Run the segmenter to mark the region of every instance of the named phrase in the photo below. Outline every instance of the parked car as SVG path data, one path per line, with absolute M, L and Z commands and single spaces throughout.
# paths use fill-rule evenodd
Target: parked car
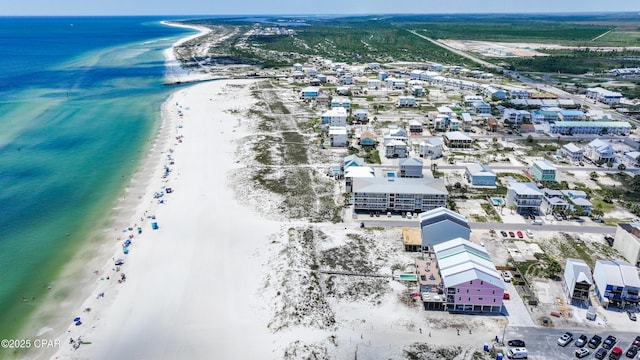
M 521 231 L 517 231 L 517 235 L 519 239 L 520 237 L 522 240 L 523 236 L 523 233 Z
M 602 348 L 600 348 L 595 354 L 595 358 L 597 359 L 601 359 L 601 360 L 605 358 L 607 354 L 608 351 L 606 349 Z
M 504 237 L 507 237 L 508 235 L 506 231 L 501 231 L 501 235 Z
M 635 321 L 637 320 L 636 315 L 635 313 L 630 310 L 627 310 L 626 312 L 628 316 L 631 321 Z
M 510 272 L 506 271 L 503 271 L 502 273 L 502 277 L 505 282 L 510 282 L 512 278 Z
M 621 348 L 617 347 L 614 347 L 611 351 L 609 358 L 611 360 L 619 360 L 621 357 L 623 352 Z
M 509 340 L 508 343 L 509 346 L 512 347 L 526 347 L 525 342 L 522 340 Z
M 510 294 L 505 292 L 503 295 L 503 300 L 510 300 Z M 523 347 L 525 346 L 523 345 L 522 345 Z M 519 344 L 518 346 L 520 346 Z
M 514 238 L 515 236 L 514 232 L 512 231 L 510 231 L 509 234 L 510 237 Z
M 593 349 L 594 349 L 598 347 L 602 341 L 602 340 L 601 336 L 597 335 L 594 335 L 589 341 L 587 346 Z
M 565 346 L 570 343 L 573 339 L 573 334 L 569 332 L 565 332 L 565 333 L 561 335 L 561 337 L 557 340 L 557 344 L 560 346 Z
M 632 342 L 632 346 L 639 349 L 640 351 L 640 336 L 636 336 L 636 337 L 633 343 Z
M 578 347 L 581 348 L 585 346 L 588 340 L 588 337 L 585 335 L 583 334 L 578 337 L 574 344 Z
M 558 214 L 554 214 L 554 218 L 558 221 L 562 221 L 562 217 Z
M 612 348 L 616 343 L 617 342 L 617 338 L 615 336 L 611 335 L 609 335 L 605 340 L 602 345 L 602 347 L 608 350 Z
M 589 355 L 590 355 L 590 351 L 588 349 L 584 348 L 580 348 L 575 350 L 575 356 L 578 358 L 583 358 Z
M 625 356 L 629 358 L 635 358 L 638 352 L 638 348 L 632 346 L 625 352 Z

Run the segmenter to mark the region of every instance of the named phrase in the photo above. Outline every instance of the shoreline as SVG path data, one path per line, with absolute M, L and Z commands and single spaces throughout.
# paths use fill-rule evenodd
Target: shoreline
M 203 358 L 212 353 L 233 356 L 239 354 L 259 355 L 272 350 L 267 333 L 266 320 L 258 316 L 254 296 L 258 286 L 254 283 L 241 284 L 234 277 L 244 278 L 260 272 L 264 260 L 252 253 L 268 243 L 268 235 L 277 230 L 279 223 L 262 219 L 251 210 L 235 203 L 235 192 L 230 188 L 228 176 L 219 176 L 242 166 L 232 160 L 237 140 L 245 136 L 241 116 L 227 111 L 228 99 L 236 100 L 232 106 L 248 106 L 252 101 L 248 89 L 255 80 L 229 80 L 202 83 L 174 92 L 162 107 L 164 133 L 168 135 L 165 148 L 155 150 L 158 158 L 170 153 L 175 162 L 167 181 L 160 180 L 161 166 L 154 172 L 146 196 L 137 208 L 138 213 L 146 211 L 155 215 L 160 228 L 156 231 L 150 230 L 149 221 L 144 220 L 143 234 L 134 236 L 130 255 L 122 256 L 126 261 L 119 271 L 113 271 L 111 261 L 102 277 L 110 275 L 110 280 L 97 280 L 97 287 L 81 308 L 92 308 L 85 323 L 78 327 L 71 325 L 60 339 L 62 347 L 55 357 L 87 359 L 129 356 L 140 358 Z M 164 195 L 165 204 L 146 203 L 161 183 L 174 187 L 174 192 Z M 73 350 L 68 340 L 79 336 L 93 343 Z M 245 346 L 241 336 L 253 332 L 260 340 L 249 349 Z M 223 157 L 215 157 L 215 167 L 204 163 L 211 151 L 223 153 Z M 245 257 L 250 263 L 231 272 Z M 115 283 L 120 273 L 126 273 L 126 282 Z M 223 340 L 212 341 L 209 332 L 214 333 Z M 192 345 L 189 350 L 172 338 Z M 135 336 L 140 332 L 147 334 L 143 340 Z M 246 237 L 253 241 L 238 245 Z M 252 316 L 241 316 L 250 308 Z M 94 296 L 105 291 L 105 297 Z M 129 338 L 136 338 L 135 344 L 131 344 Z M 182 110 L 184 117 L 179 116 L 177 110 Z M 175 141 L 183 135 L 184 142 Z M 130 221 L 139 220 L 138 215 Z
M 157 150 L 168 148 L 171 137 L 168 117 L 159 112 L 159 123 L 154 126 L 141 150 L 137 165 L 106 213 L 98 228 L 87 235 L 86 243 L 78 247 L 69 263 L 65 264 L 56 278 L 52 280 L 53 286 L 52 290 L 42 298 L 38 305 L 19 328 L 17 338 L 51 340 L 59 338 L 63 347 L 68 325 L 75 316 L 82 316 L 81 311 L 85 306 L 78 306 L 87 302 L 96 288 L 100 286 L 100 278 L 111 269 L 111 258 L 116 254 L 122 255 L 120 245 L 125 236 L 122 231 L 133 224 L 130 220 L 138 218 L 138 214 L 146 204 L 143 199 L 153 193 L 152 184 L 155 176 L 160 177 L 162 158 L 156 154 Z M 163 52 L 167 71 L 172 59 L 179 64 L 173 55 L 174 46 L 210 32 L 208 28 L 173 24 L 163 21 L 163 25 L 190 28 L 200 32 L 178 40 Z M 0 358 L 21 358 L 25 356 L 34 359 L 47 359 L 60 349 L 56 347 L 49 349 L 33 349 L 27 352 L 5 353 Z M 167 96 L 162 106 L 174 95 L 172 93 Z M 165 71 L 165 79 L 172 74 Z M 192 81 L 203 81 L 199 79 Z
M 182 68 L 180 61 L 175 57 L 174 49 L 178 46 L 184 43 L 211 33 L 212 29 L 202 26 L 180 24 L 170 21 L 161 21 L 160 23 L 167 26 L 190 29 L 193 30 L 198 31 L 198 33 L 180 39 L 173 43 L 171 47 L 162 52 L 165 58 L 165 85 L 188 83 L 197 82 L 212 79 L 210 74 L 195 72 Z

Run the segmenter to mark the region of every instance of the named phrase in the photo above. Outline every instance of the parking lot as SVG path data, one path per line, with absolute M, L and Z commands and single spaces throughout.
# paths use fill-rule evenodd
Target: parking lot
M 575 341 L 581 334 L 585 334 L 590 340 L 593 335 L 598 335 L 602 337 L 603 341 L 609 335 L 614 335 L 617 339 L 615 346 L 620 347 L 623 351 L 622 359 L 629 359 L 623 355 L 633 342 L 636 336 L 640 335 L 640 331 L 636 332 L 619 332 L 615 331 L 607 332 L 602 332 L 584 331 L 579 329 L 575 330 L 541 328 L 523 327 L 514 327 L 512 328 L 507 328 L 505 339 L 507 340 L 520 339 L 525 341 L 529 359 L 542 360 L 575 359 Z M 558 338 L 566 331 L 572 332 L 574 339 L 564 347 L 557 345 Z M 591 353 L 582 359 L 594 359 L 594 353 L 603 346 L 601 345 L 596 349 L 592 349 L 585 346 Z M 605 359 L 607 359 L 611 351 L 609 350 Z M 508 347 L 504 347 L 505 355 Z

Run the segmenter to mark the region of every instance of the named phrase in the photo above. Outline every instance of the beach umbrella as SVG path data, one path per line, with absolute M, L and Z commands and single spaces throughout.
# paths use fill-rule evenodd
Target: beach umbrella
M 127 239 L 126 241 L 125 239 L 124 245 L 127 246 L 131 244 L 131 240 Z

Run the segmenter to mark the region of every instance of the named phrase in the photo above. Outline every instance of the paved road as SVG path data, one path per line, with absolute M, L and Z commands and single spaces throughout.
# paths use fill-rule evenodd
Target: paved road
M 586 225 L 566 220 L 566 224 L 540 225 L 532 225 L 531 223 L 513 224 L 506 223 L 484 222 L 480 223 L 476 222 L 469 222 L 469 225 L 472 230 L 491 230 L 502 231 L 500 230 L 511 231 L 523 230 L 526 228 L 539 231 L 548 231 L 572 233 L 572 232 L 598 234 L 610 234 L 615 233 L 617 227 L 604 225 Z M 406 226 L 415 227 L 419 226 L 417 218 L 409 219 L 404 219 L 400 218 L 396 219 L 378 218 L 374 217 L 372 218 L 367 215 L 359 215 L 358 219 L 354 219 L 354 222 L 362 222 L 365 226 L 400 227 Z
M 441 47 L 460 56 L 467 58 L 487 68 L 494 69 L 503 73 L 505 69 L 501 67 L 476 57 L 465 52 L 446 45 L 426 36 L 420 34 L 413 30 L 409 30 L 409 32 L 436 45 Z

